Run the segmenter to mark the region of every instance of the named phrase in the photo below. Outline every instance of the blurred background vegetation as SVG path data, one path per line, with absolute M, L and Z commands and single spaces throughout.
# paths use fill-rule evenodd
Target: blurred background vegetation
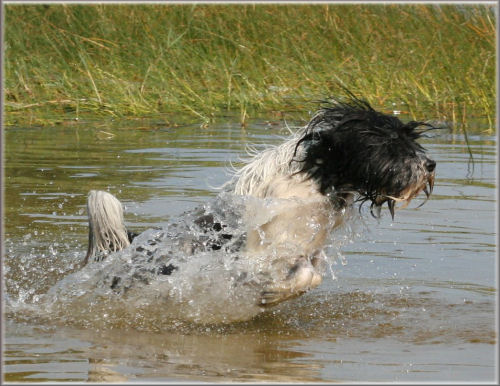
M 471 116 L 489 120 L 489 127 L 494 130 L 496 102 L 495 78 L 496 60 L 496 9 L 494 5 L 376 4 L 321 4 L 211 4 L 207 5 L 139 4 L 8 4 L 4 8 L 4 121 L 7 126 L 52 124 L 70 119 L 148 117 L 182 113 L 194 120 L 208 123 L 216 117 L 232 112 L 243 121 L 257 114 L 296 111 L 311 108 L 310 102 L 337 94 L 341 83 L 355 94 L 366 98 L 376 107 L 390 111 L 402 110 L 410 115 L 465 124 Z

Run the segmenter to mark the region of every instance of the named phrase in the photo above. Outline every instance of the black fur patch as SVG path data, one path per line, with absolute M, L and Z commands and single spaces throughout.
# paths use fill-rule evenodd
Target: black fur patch
M 178 269 L 179 268 L 171 264 L 166 265 L 164 264 L 160 266 L 158 270 L 158 274 L 165 275 L 171 275 L 173 271 Z
M 227 242 L 233 238 L 233 235 L 228 233 L 221 233 L 222 229 L 227 228 L 227 226 L 219 221 L 215 221 L 213 214 L 206 214 L 197 218 L 194 222 L 203 232 L 209 236 L 208 241 L 204 244 L 213 250 L 220 250 Z

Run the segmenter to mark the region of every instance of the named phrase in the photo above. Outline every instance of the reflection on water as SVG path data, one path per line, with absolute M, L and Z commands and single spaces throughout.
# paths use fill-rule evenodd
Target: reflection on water
M 386 212 L 379 222 L 366 213 L 347 232 L 337 235 L 344 242 L 328 251 L 334 258 L 330 275 L 318 289 L 261 314 L 249 321 L 225 325 L 194 325 L 180 322 L 160 331 L 143 322 L 112 329 L 94 325 L 89 329 L 39 316 L 41 297 L 57 282 L 77 270 L 85 252 L 87 233 L 85 198 L 90 189 L 110 190 L 125 204 L 127 225 L 136 230 L 167 224 L 169 220 L 215 196 L 220 185 L 227 181 L 230 161 L 238 165 L 248 143 L 262 145 L 280 142 L 288 131 L 256 121 L 246 129 L 226 123 L 207 128 L 189 127 L 140 129 L 114 127 L 96 128 L 83 125 L 50 129 L 9 129 L 5 134 L 5 193 L 4 197 L 6 316 L 4 348 L 5 380 L 12 381 L 172 381 L 178 380 L 291 382 L 296 381 L 492 381 L 495 376 L 495 223 L 495 179 L 496 143 L 493 137 L 468 137 L 475 163 L 471 164 L 464 138 L 447 134 L 425 140 L 425 146 L 438 164 L 434 194 L 423 207 L 416 209 L 418 202 L 397 213 L 394 223 Z

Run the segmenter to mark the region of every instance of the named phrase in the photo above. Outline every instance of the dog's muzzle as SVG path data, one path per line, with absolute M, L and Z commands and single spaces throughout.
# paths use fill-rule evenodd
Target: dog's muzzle
M 426 171 L 426 178 L 424 178 L 424 185 L 422 190 L 426 195 L 426 201 L 423 202 L 420 206 L 424 204 L 430 196 L 432 193 L 434 185 L 435 176 L 435 172 L 436 162 L 433 160 L 429 158 L 425 158 L 424 165 L 424 167 Z
M 409 185 L 407 188 L 395 195 L 380 194 L 372 203 L 370 210 L 374 217 L 379 217 L 381 207 L 386 201 L 393 220 L 397 202 L 403 203 L 398 209 L 402 209 L 408 206 L 411 200 L 421 192 L 425 192 L 426 198 L 418 207 L 420 207 L 426 203 L 433 191 L 435 175 L 436 162 L 428 157 L 423 157 L 421 165 L 421 171 L 419 176 L 414 183 Z M 375 209 L 377 215 L 373 214 L 373 209 Z

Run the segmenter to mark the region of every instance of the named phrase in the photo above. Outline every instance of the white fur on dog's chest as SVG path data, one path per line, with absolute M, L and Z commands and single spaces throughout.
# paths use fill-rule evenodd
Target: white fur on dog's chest
M 262 200 L 251 201 L 247 208 L 247 222 L 249 229 L 247 243 L 247 251 L 251 253 L 266 253 L 302 256 L 310 256 L 322 249 L 331 226 L 333 208 L 329 199 L 318 192 L 316 184 L 310 180 L 304 180 L 297 176 L 279 176 L 261 186 L 252 194 Z

